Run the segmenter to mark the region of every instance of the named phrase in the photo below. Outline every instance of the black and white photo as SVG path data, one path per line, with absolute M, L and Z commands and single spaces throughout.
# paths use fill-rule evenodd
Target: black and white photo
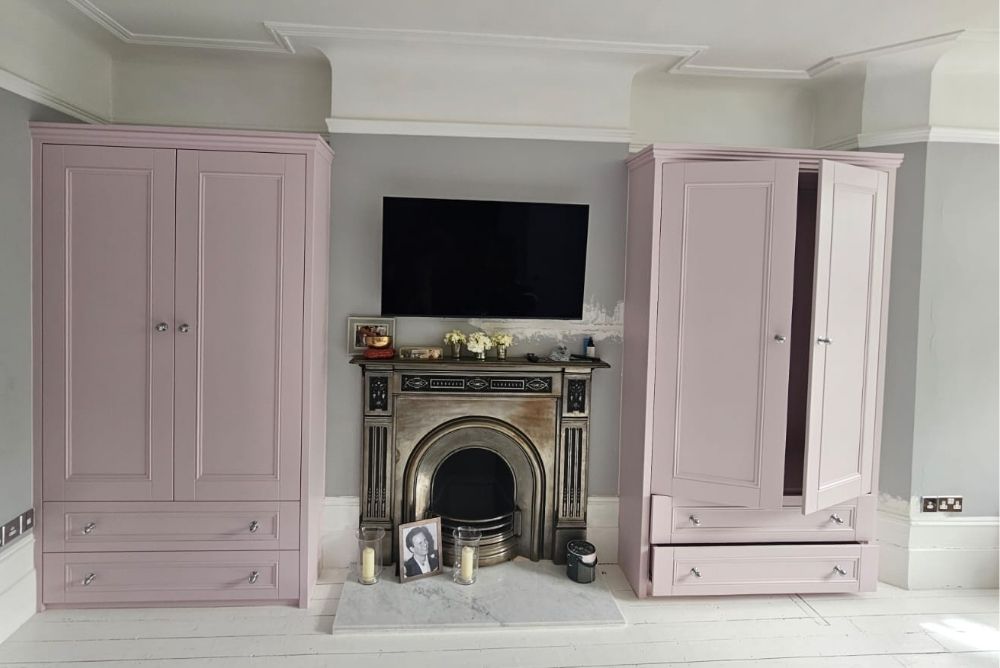
M 440 518 L 433 518 L 400 525 L 399 531 L 400 581 L 405 582 L 427 576 L 439 574 L 441 570 L 440 548 L 441 542 L 441 525 Z

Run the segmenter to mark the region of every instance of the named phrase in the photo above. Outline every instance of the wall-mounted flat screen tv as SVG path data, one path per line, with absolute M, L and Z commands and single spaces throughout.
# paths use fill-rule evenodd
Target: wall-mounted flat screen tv
M 384 197 L 383 202 L 381 311 L 383 315 L 440 317 L 582 319 L 589 208 L 586 204 L 572 204 Z

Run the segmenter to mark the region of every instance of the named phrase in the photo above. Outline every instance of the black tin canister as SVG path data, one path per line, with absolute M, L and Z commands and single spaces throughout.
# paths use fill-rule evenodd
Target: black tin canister
M 567 543 L 567 574 L 570 579 L 579 583 L 590 583 L 595 580 L 597 563 L 596 554 L 596 546 L 584 540 L 572 540 Z

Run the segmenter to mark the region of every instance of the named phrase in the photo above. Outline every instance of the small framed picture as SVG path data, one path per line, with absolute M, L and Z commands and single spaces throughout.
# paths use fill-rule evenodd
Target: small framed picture
M 372 316 L 349 316 L 347 337 L 349 354 L 359 354 L 364 352 L 367 347 L 365 340 L 365 336 L 387 336 L 394 337 L 395 318 L 383 318 Z
M 440 517 L 399 525 L 399 557 L 400 565 L 399 574 L 401 583 L 441 573 L 440 547 L 441 543 L 441 524 Z

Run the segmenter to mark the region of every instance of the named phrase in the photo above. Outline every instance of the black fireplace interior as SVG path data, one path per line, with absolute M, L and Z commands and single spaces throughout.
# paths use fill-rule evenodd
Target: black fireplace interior
M 500 457 L 492 451 L 480 448 L 467 448 L 456 452 L 443 461 L 435 473 L 432 483 L 431 512 L 454 521 L 466 521 L 475 522 L 499 518 L 513 513 L 515 509 L 515 480 L 509 465 Z

